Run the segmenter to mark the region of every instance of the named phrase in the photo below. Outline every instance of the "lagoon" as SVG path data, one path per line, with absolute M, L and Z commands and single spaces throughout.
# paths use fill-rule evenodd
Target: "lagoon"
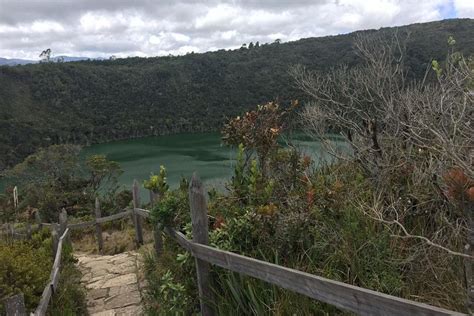
M 134 179 L 137 179 L 140 183 L 149 177 L 151 172 L 158 173 L 161 164 L 166 167 L 168 175 L 168 182 L 172 188 L 177 187 L 182 176 L 189 179 L 193 172 L 197 172 L 201 178 L 207 185 L 221 187 L 232 176 L 236 153 L 236 149 L 221 144 L 220 133 L 210 133 L 180 134 L 141 138 L 97 144 L 84 148 L 82 154 L 86 155 L 99 154 L 105 154 L 109 159 L 119 162 L 124 172 L 119 179 L 120 184 L 130 189 Z M 302 151 L 316 159 L 325 159 L 329 156 L 324 153 L 319 142 L 312 140 L 301 133 L 297 133 L 288 139 Z

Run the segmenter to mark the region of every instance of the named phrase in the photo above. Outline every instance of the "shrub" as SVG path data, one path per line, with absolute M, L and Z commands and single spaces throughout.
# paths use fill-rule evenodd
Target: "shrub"
M 25 298 L 25 305 L 28 311 L 34 311 L 38 304 L 45 286 L 49 280 L 53 261 L 52 250 L 52 241 L 48 229 L 45 229 L 33 235 L 31 241 L 0 241 L 0 312 L 4 312 L 1 303 L 5 298 L 18 293 L 23 293 Z M 65 245 L 63 253 L 59 285 L 59 289 L 53 297 L 48 313 L 55 315 L 74 314 L 86 314 L 84 290 L 79 283 L 81 275 L 74 264 L 75 260 L 72 254 L 72 249 L 70 245 Z
M 25 304 L 28 310 L 32 310 L 36 308 L 44 288 L 48 281 L 52 264 L 51 240 L 47 238 L 42 246 L 38 248 L 34 247 L 35 242 L 31 243 L 19 242 L 8 243 L 4 242 L 0 242 L 0 302 L 5 298 L 19 293 L 23 293 L 25 298 Z

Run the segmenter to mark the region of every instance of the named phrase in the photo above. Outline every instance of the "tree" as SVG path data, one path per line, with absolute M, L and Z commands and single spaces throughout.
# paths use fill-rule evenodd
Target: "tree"
M 474 114 L 474 97 L 469 87 L 474 77 L 474 73 L 464 58 L 458 54 L 450 52 L 442 69 L 434 62 L 436 76 L 427 74 L 423 80 L 408 80 L 405 64 L 405 41 L 395 34 L 386 40 L 378 35 L 359 36 L 354 44 L 364 64 L 351 68 L 344 66 L 335 68 L 328 73 L 309 72 L 300 66 L 293 69 L 292 74 L 300 88 L 313 98 L 313 102 L 305 108 L 301 117 L 309 132 L 322 141 L 335 156 L 348 160 L 354 159 L 374 181 L 376 194 L 372 202 L 364 202 L 369 216 L 389 226 L 397 236 L 416 239 L 455 255 L 464 256 L 454 236 L 463 236 L 465 242 L 468 234 L 474 200 L 469 196 L 474 184 L 474 139 L 472 135 L 472 118 Z M 352 148 L 348 155 L 335 150 L 327 135 L 327 131 L 338 131 Z M 405 223 L 422 214 L 427 214 L 425 220 L 430 222 L 431 229 L 422 231 Z M 461 186 L 461 194 L 454 195 L 453 185 Z
M 94 194 L 98 194 L 101 188 L 105 189 L 106 187 L 115 191 L 118 181 L 118 176 L 123 172 L 118 162 L 108 160 L 105 155 L 91 155 L 86 160 L 86 165 L 90 175 L 89 184 Z
M 39 56 L 39 57 L 43 59 L 42 60 L 41 62 L 50 62 L 51 53 L 52 53 L 50 48 L 45 49 L 47 50 L 43 50 Z
M 456 275 L 458 287 L 467 287 L 467 309 L 472 313 L 474 309 L 473 293 L 474 237 L 474 143 L 472 121 L 474 114 L 474 96 L 471 89 L 474 78 L 474 69 L 462 55 L 453 51 L 454 40 L 449 39 L 449 53 L 444 63 L 432 62 L 433 73 L 427 73 L 422 80 L 409 80 L 405 66 L 405 42 L 395 33 L 392 38 L 383 39 L 376 35 L 358 37 L 354 44 L 365 63 L 352 68 L 345 66 L 333 69 L 328 73 L 309 72 L 300 66 L 292 70 L 292 74 L 300 88 L 313 98 L 313 102 L 303 110 L 301 118 L 308 131 L 319 139 L 336 156 L 364 169 L 371 185 L 372 196 L 361 195 L 352 198 L 355 206 L 361 209 L 368 218 L 383 225 L 402 246 L 406 255 L 406 265 L 418 266 L 413 274 L 422 274 L 427 270 L 437 278 L 453 266 L 462 267 Z M 352 149 L 349 153 L 342 153 L 334 148 L 326 134 L 331 131 L 338 131 Z
M 108 160 L 104 155 L 95 155 L 84 159 L 80 154 L 80 147 L 72 145 L 53 145 L 27 157 L 24 161 L 7 172 L 8 182 L 17 185 L 23 197 L 19 206 L 20 210 L 27 210 L 31 208 L 39 209 L 44 220 L 49 221 L 57 221 L 57 216 L 63 207 L 72 215 L 89 214 L 95 198 L 100 193 L 104 199 L 107 198 L 111 201 L 116 194 L 118 186 L 117 178 L 122 171 L 118 163 Z
M 355 54 L 352 43 L 354 34 L 327 38 L 313 38 L 277 45 L 266 45 L 256 50 L 255 44 L 251 58 L 243 51 L 237 50 L 217 51 L 179 57 L 129 58 L 119 58 L 105 68 L 102 60 L 80 61 L 66 65 L 48 63 L 48 68 L 33 64 L 20 67 L 0 67 L 0 170 L 13 166 L 40 148 L 59 143 L 89 144 L 136 137 L 158 135 L 180 132 L 216 131 L 222 127 L 222 117 L 232 117 L 250 110 L 254 105 L 278 98 L 285 102 L 294 99 L 304 102 L 310 98 L 292 84 L 288 72 L 290 65 L 301 63 L 309 69 L 328 70 L 332 65 L 343 64 L 354 66 L 362 61 Z M 474 19 L 442 21 L 399 28 L 412 30 L 406 63 L 411 77 L 422 78 L 431 58 L 436 57 L 442 66 L 445 49 L 443 45 L 448 32 L 455 35 L 464 52 L 473 52 L 474 44 L 470 40 L 474 27 Z M 382 37 L 388 37 L 388 31 L 384 29 L 376 32 Z M 124 67 L 131 71 L 122 71 Z
M 288 116 L 298 105 L 298 101 L 293 101 L 290 107 L 286 109 L 281 107 L 277 102 L 269 102 L 263 105 L 258 105 L 257 110 L 246 112 L 243 117 L 238 116 L 228 121 L 224 126 L 222 130 L 222 139 L 225 144 L 233 146 L 238 146 L 242 145 L 246 150 L 255 151 L 264 174 L 266 174 L 266 163 L 269 154 L 277 148 L 278 137 L 282 134 L 288 124 L 285 122 Z

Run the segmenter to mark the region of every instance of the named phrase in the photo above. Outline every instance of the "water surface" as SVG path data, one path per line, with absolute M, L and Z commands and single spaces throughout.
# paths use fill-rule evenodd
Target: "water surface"
M 93 145 L 84 149 L 82 153 L 86 155 L 97 154 L 105 154 L 109 159 L 119 162 L 124 171 L 119 180 L 125 187 L 130 188 L 135 178 L 140 182 L 148 178 L 151 172 L 158 173 L 161 164 L 166 167 L 168 174 L 168 182 L 172 188 L 177 186 L 182 176 L 189 179 L 195 170 L 204 182 L 210 185 L 221 186 L 232 176 L 233 168 L 235 163 L 236 149 L 221 145 L 220 133 L 201 133 L 197 134 L 181 134 L 125 140 Z M 297 146 L 300 150 L 317 160 L 329 158 L 318 142 L 301 134 L 296 134 L 291 137 L 292 144 Z
M 231 176 L 235 153 L 234 149 L 221 145 L 219 133 L 202 133 L 198 134 L 181 134 L 125 140 L 93 145 L 83 149 L 83 155 L 104 154 L 109 159 L 119 162 L 124 172 L 119 179 L 120 183 L 130 188 L 135 178 L 141 182 L 149 177 L 151 172 L 158 173 L 160 165 L 164 165 L 168 173 L 168 182 L 171 187 L 177 187 L 182 176 L 189 178 L 196 170 L 203 181 L 221 184 Z

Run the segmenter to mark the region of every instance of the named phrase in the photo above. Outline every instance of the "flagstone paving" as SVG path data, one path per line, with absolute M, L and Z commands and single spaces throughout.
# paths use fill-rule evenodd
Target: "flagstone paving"
M 83 275 L 81 281 L 85 286 L 87 290 L 87 305 L 88 311 L 91 316 L 120 316 L 143 315 L 142 298 L 141 294 L 144 284 L 139 269 L 140 265 L 139 254 L 135 252 L 127 252 L 111 256 L 102 255 L 74 254 L 78 261 L 78 266 Z

